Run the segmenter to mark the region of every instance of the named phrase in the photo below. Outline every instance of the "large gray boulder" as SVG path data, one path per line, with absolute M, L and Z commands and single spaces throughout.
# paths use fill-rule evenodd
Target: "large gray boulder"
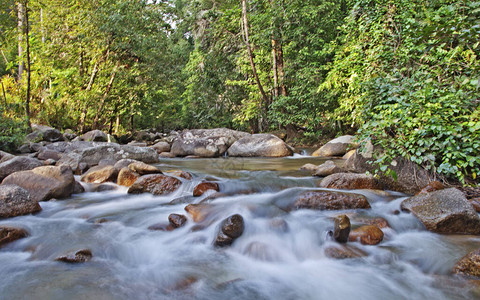
M 175 156 L 187 156 L 191 155 L 203 157 L 217 157 L 223 155 L 233 143 L 242 138 L 251 135 L 247 133 L 224 128 L 218 128 L 216 129 L 202 129 L 186 130 L 177 136 L 171 147 L 170 152 Z
M 480 234 L 480 219 L 473 207 L 460 190 L 454 188 L 450 188 L 429 193 L 416 195 L 403 201 L 401 205 L 402 210 L 410 211 L 424 224 L 427 229 L 433 232 L 451 234 Z
M 128 145 L 121 145 L 110 143 L 105 143 L 100 145 L 96 145 L 88 148 L 75 150 L 71 152 L 65 153 L 57 163 L 57 165 L 65 165 L 70 166 L 75 173 L 82 169 L 80 164 L 85 164 L 90 167 L 98 164 L 102 160 L 113 160 L 117 161 L 128 158 L 148 163 L 154 163 L 158 162 L 158 153 L 153 148 L 132 146 Z
M 54 166 L 41 166 L 43 167 L 38 167 L 32 170 L 16 172 L 8 176 L 3 180 L 2 184 L 13 184 L 22 187 L 30 193 L 32 199 L 36 201 L 46 201 L 53 198 L 60 199 L 68 197 L 73 193 L 75 186 L 75 181 L 71 167 L 63 166 L 58 167 Z
M 34 131 L 26 136 L 26 140 L 32 142 L 42 142 L 40 141 L 52 142 L 63 141 L 64 137 L 62 133 L 58 130 L 48 126 L 42 125 L 36 125 L 36 124 L 32 126 L 33 130 Z
M 416 194 L 418 192 L 430 182 L 434 180 L 434 177 L 425 170 L 414 163 L 405 159 L 399 158 L 393 160 L 389 167 L 396 174 L 396 178 L 382 173 L 378 173 L 378 179 L 381 185 L 386 189 L 397 191 L 412 195 Z M 346 160 L 343 168 L 348 171 L 358 173 L 362 173 L 369 172 L 373 174 L 378 167 L 374 162 L 376 157 L 381 156 L 383 151 L 380 149 L 367 144 L 367 148 L 362 151 L 357 150 L 356 153 Z
M 43 166 L 43 164 L 40 160 L 33 158 L 25 156 L 19 156 L 8 160 L 0 164 L 0 181 L 1 181 L 10 174 L 21 171 L 30 170 L 39 166 Z
M 315 151 L 311 156 L 324 156 L 328 157 L 333 156 L 342 156 L 346 154 L 347 150 L 352 148 L 356 148 L 357 146 L 353 141 L 353 136 L 349 135 L 344 135 L 346 136 L 341 136 L 330 141 L 326 144 Z
M 32 199 L 29 192 L 23 188 L 16 185 L 2 184 L 0 187 L 0 217 L 3 218 L 13 217 L 37 212 L 41 210 L 40 206 L 36 200 Z
M 235 142 L 228 150 L 228 155 L 234 157 L 279 157 L 290 156 L 293 154 L 293 150 L 282 140 L 276 136 L 272 134 L 254 134 L 242 138 Z

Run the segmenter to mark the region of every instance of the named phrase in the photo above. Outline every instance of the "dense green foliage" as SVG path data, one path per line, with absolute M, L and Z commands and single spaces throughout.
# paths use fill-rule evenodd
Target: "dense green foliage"
M 464 181 L 475 180 L 480 173 L 479 133 L 480 67 L 479 61 L 480 5 L 479 1 L 333 0 L 257 0 L 241 1 L 189 0 L 137 1 L 117 0 L 86 1 L 44 0 L 5 0 L 0 5 L 0 75 L 5 94 L 0 102 L 3 109 L 1 138 L 9 141 L 21 131 L 11 131 L 23 117 L 27 82 L 17 78 L 19 62 L 26 62 L 25 25 L 19 30 L 19 4 L 28 7 L 31 66 L 31 120 L 64 129 L 71 128 L 81 131 L 97 128 L 117 133 L 152 127 L 163 130 L 173 129 L 223 126 L 256 132 L 283 129 L 292 134 L 300 130 L 307 136 L 331 135 L 356 131 L 361 141 L 371 141 L 387 150 L 386 155 L 378 158 L 382 170 L 387 172 L 390 161 L 401 156 L 446 176 Z M 24 52 L 18 51 L 19 43 Z

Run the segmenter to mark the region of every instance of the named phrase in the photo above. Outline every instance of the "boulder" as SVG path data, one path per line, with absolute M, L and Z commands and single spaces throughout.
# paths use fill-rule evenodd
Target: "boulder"
M 156 150 L 159 154 L 163 152 L 170 152 L 171 146 L 170 144 L 166 142 L 160 141 L 152 146 L 152 148 Z
M 163 152 L 159 154 L 159 157 L 162 158 L 174 158 L 175 156 L 175 155 L 169 152 Z
M 306 164 L 299 168 L 300 171 L 305 171 L 311 173 L 309 174 L 313 174 L 317 171 L 318 167 L 319 166 L 309 163 Z
M 387 220 L 381 217 L 370 217 L 366 216 L 362 217 L 356 216 L 352 216 L 352 221 L 353 219 L 354 223 L 360 223 L 366 225 L 374 225 L 380 228 L 380 229 L 385 228 L 390 228 L 390 225 Z
M 11 154 L 0 150 L 0 164 L 14 158 L 15 156 Z
M 382 173 L 378 174 L 379 178 L 379 182 L 384 189 L 397 191 L 412 195 L 416 194 L 418 192 L 430 182 L 434 180 L 432 176 L 424 169 L 412 162 L 401 158 L 397 158 L 390 163 L 389 168 L 396 174 L 396 178 Z M 367 150 L 360 152 L 359 150 L 353 155 L 345 161 L 344 168 L 348 171 L 358 173 L 362 173 L 369 172 L 373 174 L 378 167 L 374 162 L 375 161 L 374 156 L 382 155 L 382 149 L 376 149 L 372 146 L 367 148 Z
M 28 236 L 28 232 L 26 230 L 19 228 L 0 226 L 0 247 L 4 246 L 6 244 L 22 238 L 24 238 Z
M 32 142 L 39 142 L 43 141 L 50 142 L 54 142 L 63 141 L 64 137 L 62 133 L 58 130 L 48 126 L 42 125 L 34 125 L 32 126 L 33 132 L 29 134 L 26 136 L 26 140 Z
M 211 206 L 210 205 L 202 204 L 189 204 L 184 208 L 186 212 L 188 212 L 191 216 L 194 222 L 201 222 L 205 220 L 212 212 Z
M 92 254 L 91 250 L 87 249 L 83 249 L 75 252 L 76 253 L 71 253 L 64 256 L 60 256 L 54 260 L 69 263 L 83 263 L 88 261 L 92 258 Z
M 213 190 L 218 192 L 220 190 L 219 187 L 218 183 L 214 182 L 202 182 L 195 187 L 193 192 L 193 196 L 196 197 L 203 195 L 207 190 Z
M 365 196 L 359 194 L 347 193 L 328 191 L 310 191 L 300 194 L 296 199 L 294 205 L 295 209 L 307 208 L 305 209 L 326 210 L 333 210 L 356 209 L 367 209 L 371 208 Z
M 175 156 L 187 156 L 191 155 L 203 157 L 217 157 L 223 155 L 232 144 L 241 138 L 250 135 L 247 133 L 224 128 L 218 128 L 216 129 L 202 129 L 186 130 L 178 135 L 171 146 L 170 153 Z
M 437 181 L 432 181 L 418 192 L 417 195 L 420 194 L 424 194 L 444 189 L 445 187 L 441 182 Z
M 2 184 L 0 187 L 0 218 L 6 218 L 13 217 L 26 214 L 34 213 L 42 210 L 42 209 L 36 200 L 32 199 L 29 192 L 25 189 L 16 185 Z
M 240 214 L 236 214 L 229 217 L 223 221 L 221 225 L 215 241 L 215 245 L 221 247 L 231 245 L 234 241 L 236 239 L 242 235 L 245 227 L 243 218 Z
M 170 214 L 168 218 L 169 222 L 172 226 L 172 227 L 177 228 L 184 226 L 187 221 L 187 220 L 186 216 L 179 214 Z
M 141 175 L 154 174 L 162 174 L 161 170 L 154 166 L 141 162 L 134 162 L 130 164 L 129 163 L 128 168 L 131 170 Z
M 340 243 L 346 243 L 348 240 L 349 235 L 351 228 L 350 220 L 348 216 L 346 215 L 339 215 L 341 216 L 337 216 L 334 220 L 334 229 L 333 236 L 336 241 Z
M 282 140 L 274 135 L 270 134 L 254 134 L 242 138 L 235 142 L 228 150 L 228 155 L 234 157 L 280 157 L 289 156 L 293 155 L 293 150 Z
M 133 159 L 122 159 L 118 161 L 114 164 L 114 167 L 119 171 L 124 168 L 128 168 L 128 166 L 132 163 L 140 162 L 138 161 Z
M 154 174 L 150 175 L 145 175 L 137 179 L 137 181 L 129 188 L 128 193 L 133 194 L 137 194 L 146 192 L 151 193 L 155 195 L 162 195 L 171 193 L 175 191 L 179 188 L 182 183 L 179 179 L 161 174 Z
M 71 152 L 65 153 L 57 163 L 57 165 L 65 165 L 69 166 L 77 173 L 79 172 L 81 164 L 84 163 L 89 167 L 97 165 L 102 159 L 112 159 L 118 161 L 127 158 L 149 163 L 153 163 L 158 162 L 158 154 L 154 149 L 145 147 L 138 147 L 126 145 L 110 144 L 102 144 L 87 148 L 75 150 Z
M 187 180 L 191 180 L 193 178 L 191 174 L 185 171 L 179 170 L 168 171 L 169 175 L 170 175 L 186 179 Z
M 371 175 L 350 173 L 337 173 L 328 176 L 323 179 L 320 184 L 320 187 L 324 188 L 339 189 L 381 189 L 382 187 L 378 180 Z
M 330 141 L 326 144 L 320 148 L 313 152 L 312 156 L 327 156 L 325 157 L 334 156 L 342 156 L 346 154 L 348 149 L 355 148 L 358 146 L 353 142 L 353 136 L 349 135 L 344 135 L 346 136 L 341 136 Z
M 44 149 L 43 149 L 38 153 L 37 157 L 39 160 L 43 160 L 44 161 L 50 159 L 52 159 L 56 161 L 60 160 L 62 156 L 62 153 L 54 150 Z
M 369 245 L 376 245 L 380 243 L 383 239 L 384 235 L 382 230 L 376 226 L 374 225 L 366 225 L 357 228 L 351 231 L 348 240 L 352 242 L 359 241 L 362 243 L 360 244 Z
M 416 195 L 405 200 L 401 203 L 401 209 L 405 211 L 409 211 L 415 215 L 425 226 L 429 230 L 433 232 L 449 234 L 480 234 L 480 219 L 477 213 L 461 191 L 454 188 L 450 188 L 429 193 Z
M 480 249 L 471 252 L 464 256 L 461 260 L 456 263 L 453 269 L 453 273 L 456 274 L 464 275 L 469 276 L 480 277 Z
M 321 165 L 320 164 L 312 174 L 315 176 L 325 177 L 336 173 L 343 172 L 343 169 L 337 166 L 333 161 L 329 160 L 327 161 Z
M 99 130 L 92 130 L 82 135 L 80 139 L 84 141 L 103 142 L 107 142 L 108 140 L 107 134 Z
M 32 199 L 36 201 L 45 201 L 53 198 L 60 199 L 68 197 L 73 193 L 75 186 L 75 180 L 71 168 L 64 166 L 56 167 L 58 166 L 43 166 L 27 171 L 22 171 L 11 174 L 3 180 L 2 184 L 13 184 L 25 188 L 30 194 Z
M 77 136 L 73 130 L 71 129 L 66 129 L 63 134 L 64 138 L 69 141 L 70 141 L 76 138 Z
M 118 170 L 112 166 L 111 165 L 103 166 L 99 166 L 101 165 L 90 168 L 84 175 L 81 176 L 81 181 L 89 183 L 97 183 L 114 182 L 117 180 Z
M 16 172 L 29 170 L 33 169 L 37 167 L 43 166 L 43 162 L 37 159 L 25 156 L 18 156 L 2 163 L 0 163 L 0 182 L 6 177 L 11 174 Z
M 140 176 L 139 174 L 133 171 L 128 168 L 122 168 L 118 174 L 117 180 L 117 184 L 123 186 L 129 187 L 135 183 L 135 182 Z

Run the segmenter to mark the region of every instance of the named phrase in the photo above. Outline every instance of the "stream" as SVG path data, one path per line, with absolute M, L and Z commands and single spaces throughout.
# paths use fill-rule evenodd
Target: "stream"
M 0 224 L 25 228 L 31 235 L 0 248 L 0 299 L 293 299 L 479 299 L 479 288 L 474 289 L 469 281 L 450 275 L 454 264 L 467 253 L 480 247 L 480 238 L 476 236 L 442 235 L 428 232 L 413 215 L 398 211 L 405 195 L 396 192 L 363 190 L 351 191 L 365 195 L 372 206 L 371 210 L 349 211 L 320 211 L 303 209 L 287 212 L 282 208 L 303 191 L 316 189 L 321 179 L 299 171 L 299 167 L 307 163 L 321 164 L 325 159 L 296 155 L 290 158 L 163 159 L 156 165 L 163 171 L 179 169 L 190 172 L 193 176 L 192 181 L 184 180 L 180 189 L 168 196 L 154 196 L 150 194 L 129 195 L 124 187 L 111 191 L 82 193 L 60 201 L 40 202 L 43 210 L 37 214 L 0 220 Z M 351 215 L 352 227 L 360 225 L 355 218 L 383 217 L 391 226 L 384 229 L 385 239 L 376 246 L 363 245 L 358 242 L 347 243 L 366 255 L 357 258 L 333 259 L 324 254 L 327 248 L 339 246 L 328 233 L 333 229 L 333 218 L 341 214 Z M 245 232 L 230 247 L 218 248 L 213 245 L 221 221 L 234 214 L 242 215 L 245 222 Z M 191 196 L 194 187 L 204 179 L 219 182 L 221 195 L 204 200 L 208 195 L 195 198 Z M 55 258 L 78 249 L 91 249 L 93 260 L 78 264 L 58 263 Z M 167 222 L 171 213 L 183 214 L 189 218 L 185 226 L 171 231 L 149 230 L 149 226 Z M 208 202 L 208 217 L 203 223 L 195 223 L 184 209 L 188 203 Z

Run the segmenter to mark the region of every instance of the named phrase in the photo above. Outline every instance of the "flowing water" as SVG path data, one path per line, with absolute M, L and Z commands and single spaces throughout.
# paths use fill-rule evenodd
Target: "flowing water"
M 38 214 L 1 220 L 0 225 L 21 226 L 31 232 L 29 237 L 7 245 L 0 250 L 0 299 L 363 299 L 479 299 L 478 289 L 468 281 L 451 276 L 451 270 L 456 261 L 471 250 L 480 247 L 480 238 L 472 236 L 447 236 L 427 232 L 411 214 L 397 212 L 405 195 L 387 191 L 354 191 L 365 195 L 373 208 L 367 211 L 319 211 L 303 209 L 290 212 L 284 210 L 300 192 L 317 188 L 320 180 L 297 170 L 304 163 L 321 164 L 321 158 L 298 156 L 291 158 L 272 159 L 244 158 L 190 159 L 164 159 L 157 165 L 164 171 L 179 169 L 191 172 L 195 177 L 190 181 L 184 180 L 182 187 L 170 196 L 155 196 L 148 194 L 128 195 L 125 188 L 104 192 L 79 194 L 65 200 L 40 203 L 44 211 Z M 342 213 L 350 214 L 353 226 L 358 225 L 357 218 L 384 217 L 392 228 L 384 229 L 385 239 L 378 246 L 365 246 L 357 242 L 347 243 L 365 256 L 340 260 L 326 257 L 325 249 L 337 246 L 328 233 L 333 227 L 333 217 Z M 218 181 L 222 195 L 202 201 L 208 203 L 208 217 L 197 225 L 183 209 L 189 203 L 200 203 L 207 195 L 197 198 L 191 197 L 194 186 L 205 179 Z M 216 249 L 213 245 L 220 223 L 227 217 L 239 213 L 245 219 L 245 232 L 229 247 Z M 167 222 L 170 213 L 186 214 L 189 218 L 185 226 L 172 231 L 158 231 L 147 229 L 152 225 Z M 93 257 L 88 263 L 70 264 L 55 261 L 56 257 L 84 248 L 92 249 Z

